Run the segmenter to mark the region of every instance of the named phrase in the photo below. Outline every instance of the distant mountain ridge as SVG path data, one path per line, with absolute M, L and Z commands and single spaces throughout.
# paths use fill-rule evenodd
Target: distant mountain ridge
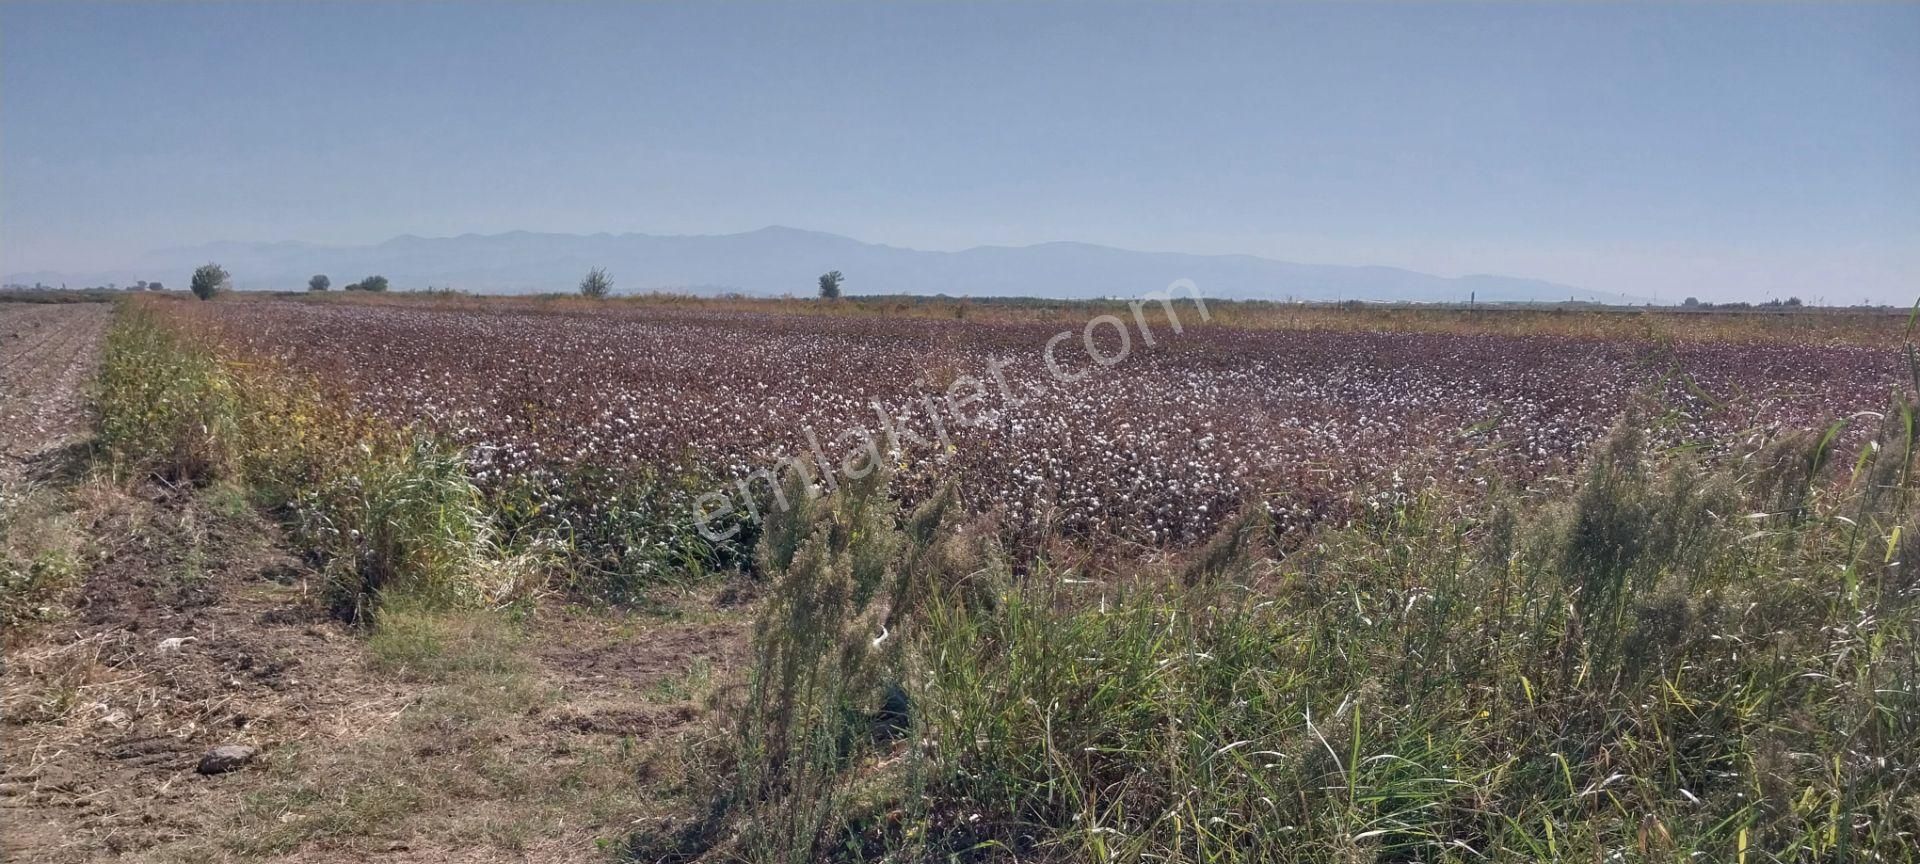
M 155 280 L 183 288 L 193 267 L 211 260 L 225 266 L 241 290 L 302 290 L 313 273 L 329 274 L 337 288 L 372 274 L 387 275 L 395 290 L 449 287 L 485 293 L 569 292 L 590 267 L 610 270 L 618 292 L 671 291 L 705 294 L 732 292 L 752 295 L 811 294 L 817 274 L 834 269 L 846 273 L 848 293 L 1082 298 L 1139 295 L 1183 278 L 1194 280 L 1205 296 L 1242 299 L 1459 302 L 1542 301 L 1646 302 L 1646 298 L 1586 290 L 1547 281 L 1495 275 L 1443 277 L 1393 267 L 1298 264 L 1253 256 L 1144 252 L 1077 242 L 1052 242 L 1020 247 L 982 246 L 955 252 L 924 251 L 870 243 L 830 233 L 775 226 L 744 233 L 723 235 L 559 234 L 521 231 L 436 238 L 405 235 L 367 246 L 326 246 L 297 242 L 220 242 L 153 252 L 127 267 L 90 273 L 30 272 L 7 275 L 6 282 L 87 285 Z

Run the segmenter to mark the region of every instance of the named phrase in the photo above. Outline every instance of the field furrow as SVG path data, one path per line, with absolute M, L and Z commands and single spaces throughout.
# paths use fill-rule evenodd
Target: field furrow
M 0 391 L 6 397 L 0 400 L 0 484 L 18 480 L 31 460 L 83 432 L 87 419 L 85 390 L 97 362 L 100 343 L 111 310 L 106 304 L 0 304 Z

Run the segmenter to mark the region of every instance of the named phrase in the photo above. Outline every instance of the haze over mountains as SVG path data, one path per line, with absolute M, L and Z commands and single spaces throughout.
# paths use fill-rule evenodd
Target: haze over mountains
M 1194 280 L 1205 296 L 1246 299 L 1465 302 L 1583 300 L 1616 303 L 1645 303 L 1645 298 L 1585 290 L 1547 281 L 1496 275 L 1443 277 L 1390 267 L 1299 264 L 1251 256 L 1142 252 L 1082 243 L 1056 242 L 1020 247 L 983 246 L 956 252 L 923 251 L 868 243 L 835 234 L 770 226 L 743 234 L 683 236 L 632 234 L 579 235 L 523 232 L 431 238 L 407 235 L 369 246 L 322 246 L 295 242 L 261 243 L 226 242 L 152 252 L 130 266 L 85 273 L 43 271 L 7 274 L 6 282 L 87 285 L 155 280 L 183 288 L 194 266 L 214 260 L 226 268 L 240 290 L 302 290 L 311 274 L 327 273 L 337 287 L 373 274 L 387 275 L 396 291 L 446 287 L 486 293 L 568 292 L 591 267 L 611 270 L 618 293 L 673 291 L 702 294 L 808 295 L 821 272 L 843 270 L 849 293 L 1083 298 L 1139 295 L 1183 278 Z

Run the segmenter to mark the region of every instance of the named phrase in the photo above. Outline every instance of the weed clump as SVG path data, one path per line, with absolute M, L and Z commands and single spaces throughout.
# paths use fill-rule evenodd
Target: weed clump
M 952 491 L 946 488 L 907 514 L 888 496 L 886 472 L 879 470 L 824 497 L 796 473 L 782 492 L 789 506 L 769 512 L 757 548 L 758 565 L 773 587 L 753 634 L 754 664 L 728 750 L 709 764 L 714 776 L 699 786 L 714 795 L 705 819 L 679 832 L 651 838 L 641 844 L 668 858 L 724 842 L 756 861 L 811 861 L 858 838 L 848 835 L 851 813 L 864 820 L 898 793 L 890 783 L 873 784 L 875 762 L 905 741 L 916 721 L 910 683 L 914 634 L 923 623 L 924 598 L 948 596 L 981 574 L 971 569 L 983 561 L 953 524 L 957 512 Z

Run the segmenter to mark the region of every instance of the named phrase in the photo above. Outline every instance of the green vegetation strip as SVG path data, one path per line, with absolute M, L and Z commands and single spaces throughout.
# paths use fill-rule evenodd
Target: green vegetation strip
M 146 475 L 175 486 L 212 486 L 237 490 L 286 520 L 298 545 L 318 559 L 326 572 L 329 602 L 338 614 L 357 618 L 384 594 L 396 593 L 446 606 L 501 606 L 527 597 L 547 574 L 546 545 L 538 540 L 503 543 L 480 492 L 468 477 L 460 454 L 422 435 L 382 427 L 353 416 L 289 376 L 261 365 L 223 357 L 138 304 L 124 304 L 108 337 L 99 380 L 99 445 L 117 475 Z

